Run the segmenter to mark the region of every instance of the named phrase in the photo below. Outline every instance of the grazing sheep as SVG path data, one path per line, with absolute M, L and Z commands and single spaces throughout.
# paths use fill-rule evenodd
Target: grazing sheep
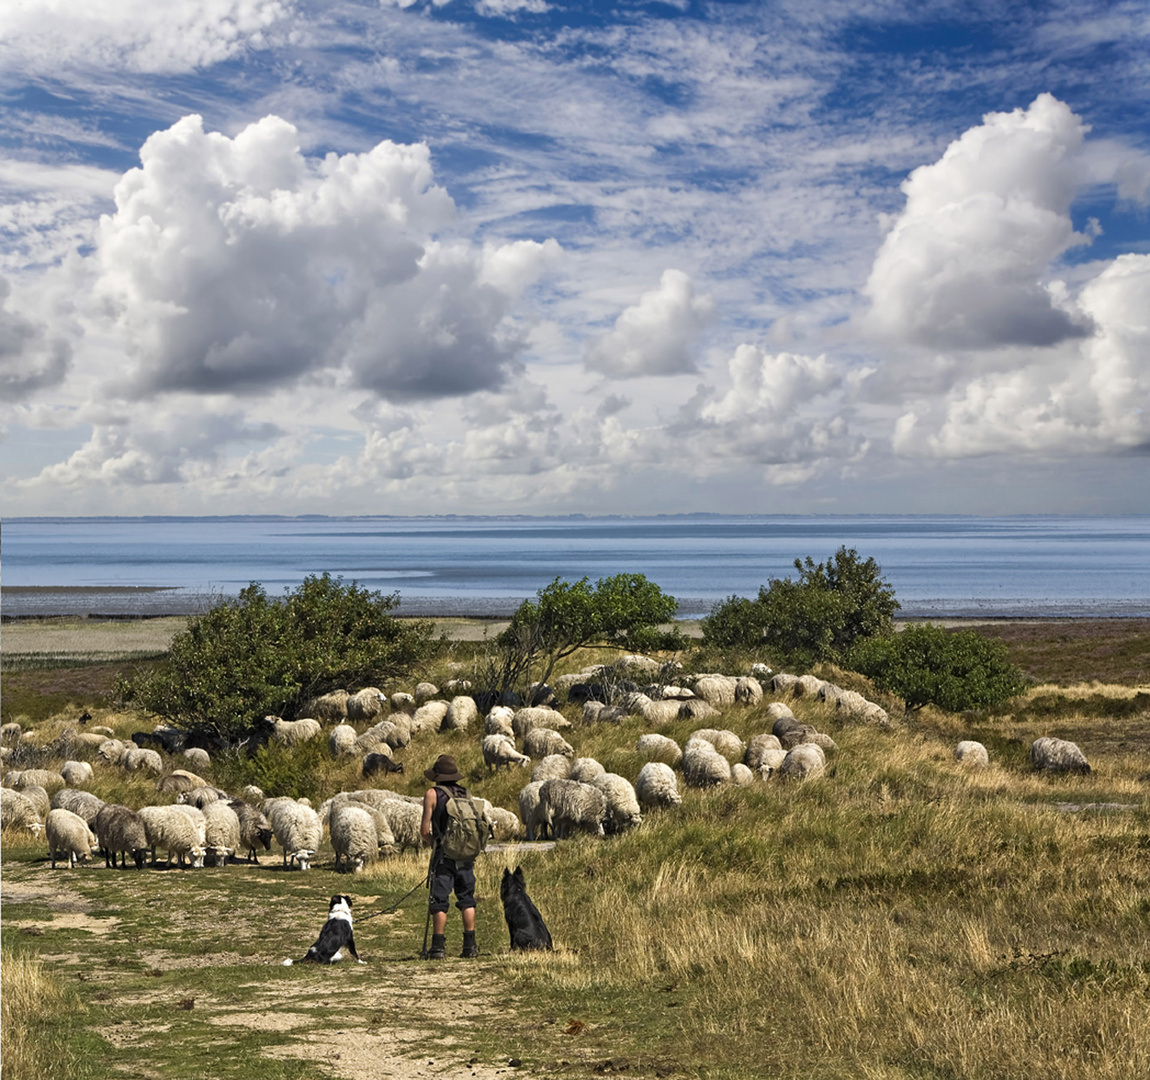
M 235 856 L 241 845 L 240 826 L 238 815 L 228 802 L 221 800 L 207 804 L 203 809 L 205 820 L 205 839 L 204 844 L 207 854 L 213 857 L 215 865 L 225 866 L 229 857 Z
M 664 699 L 656 701 L 651 701 L 642 708 L 641 715 L 643 720 L 650 724 L 659 725 L 673 722 L 679 718 L 681 701 L 676 699 Z
M 733 705 L 736 700 L 736 692 L 737 680 L 728 676 L 715 674 L 701 675 L 695 680 L 693 688 L 695 696 L 715 708 L 720 710 Z
M 484 760 L 489 769 L 497 769 L 501 766 L 509 766 L 513 764 L 524 766 L 531 764 L 531 758 L 518 752 L 510 736 L 501 734 L 485 735 L 482 744 L 482 751 Z
M 500 734 L 514 737 L 513 719 L 514 715 L 514 710 L 506 706 L 497 705 L 491 708 L 485 719 L 485 734 L 490 735 Z
M 887 729 L 891 727 L 891 720 L 887 711 L 877 704 L 869 701 L 861 719 L 866 723 L 871 724 L 883 729 Z
M 392 714 L 392 718 L 381 721 L 358 736 L 353 744 L 357 750 L 365 751 L 377 750 L 381 745 L 394 749 L 406 747 L 410 743 L 411 727 L 405 714 Z M 397 718 L 403 717 L 403 723 L 397 722 Z
M 681 797 L 678 791 L 676 776 L 670 765 L 660 761 L 652 761 L 643 766 L 638 775 L 635 786 L 637 800 L 641 806 L 649 809 L 680 805 Z
M 229 794 L 221 789 L 206 785 L 201 787 L 194 788 L 189 791 L 177 793 L 176 803 L 189 805 L 201 810 L 207 805 L 220 801 L 230 801 Z
M 156 775 L 162 774 L 164 768 L 163 761 L 158 751 L 148 748 L 128 747 L 118 763 L 129 771 L 149 772 Z
M 744 764 L 754 771 L 764 764 L 763 755 L 765 751 L 776 751 L 781 749 L 781 741 L 772 733 L 764 733 L 753 737 L 748 744 L 743 760 Z
M 270 850 L 273 833 L 270 822 L 260 810 L 240 799 L 232 799 L 229 804 L 237 816 L 240 835 L 240 846 L 238 850 L 245 850 L 247 861 L 259 863 L 257 851 L 261 848 L 266 851 Z
M 1034 770 L 1053 772 L 1072 772 L 1089 775 L 1091 768 L 1079 747 L 1073 742 L 1051 737 L 1041 737 L 1032 743 L 1029 751 Z
M 313 717 L 323 722 L 340 722 L 347 718 L 348 710 L 349 693 L 344 689 L 338 689 L 312 699 L 305 703 L 301 711 L 304 715 Z
M 283 866 L 288 867 L 290 861 L 298 865 L 301 871 L 306 871 L 319 848 L 322 837 L 322 825 L 318 814 L 312 809 L 285 796 L 267 801 L 264 808 L 276 840 L 283 848 Z
M 547 728 L 535 727 L 528 731 L 524 737 L 523 746 L 525 754 L 533 758 L 540 758 L 556 754 L 561 754 L 568 757 L 574 756 L 574 749 L 558 732 Z
M 472 684 L 469 680 L 461 678 L 453 678 L 448 680 L 444 683 L 443 690 L 445 693 L 456 694 L 464 694 L 472 689 Z
M 783 778 L 804 780 L 817 778 L 825 773 L 826 759 L 822 749 L 817 743 L 801 743 L 789 751 L 778 771 L 779 776 Z
M 7 745 L 13 745 L 17 743 L 22 732 L 22 728 L 20 724 L 16 722 L 9 722 L 0 726 L 0 743 Z
M 696 697 L 682 701 L 679 710 L 679 718 L 689 720 L 708 720 L 716 718 L 720 715 L 719 711 L 700 698 Z
M 830 735 L 822 732 L 815 731 L 813 732 L 805 733 L 801 741 L 803 743 L 813 743 L 819 745 L 823 750 L 825 754 L 831 754 L 837 750 L 837 745 Z
M 7 787 L 1 787 L 0 792 L 0 826 L 4 829 L 27 829 L 37 836 L 42 828 L 41 817 L 35 805 L 22 793 Z
M 106 736 L 90 731 L 89 732 L 73 733 L 69 734 L 68 740 L 73 750 L 85 750 L 98 752 L 99 748 L 106 740 Z
M 182 753 L 182 756 L 190 766 L 194 766 L 195 768 L 206 769 L 210 767 L 211 763 L 211 759 L 207 750 L 199 747 L 193 747 L 185 749 Z
M 329 750 L 333 757 L 347 756 L 355 753 L 357 740 L 359 736 L 355 728 L 348 724 L 342 723 L 333 727 L 329 735 Z
M 106 804 L 94 794 L 86 791 L 68 788 L 64 788 L 56 792 L 51 798 L 50 809 L 66 809 L 80 817 L 91 827 L 100 809 Z
M 79 788 L 90 782 L 93 776 L 92 766 L 87 762 L 69 760 L 64 762 L 60 769 L 60 774 L 69 788 Z
M 89 729 L 92 733 L 104 736 L 109 738 L 114 736 L 114 732 L 112 728 L 106 725 L 94 725 Z
M 63 776 L 54 770 L 38 769 L 27 769 L 18 771 L 12 771 L 4 775 L 4 785 L 21 791 L 33 785 L 42 788 L 50 795 L 67 786 Z
M 594 778 L 604 776 L 607 771 L 603 765 L 593 758 L 584 758 L 574 759 L 568 774 L 568 778 L 586 783 L 593 783 Z
M 736 734 L 728 730 L 704 729 L 698 729 L 691 734 L 688 741 L 695 740 L 701 740 L 710 743 L 720 755 L 727 759 L 731 763 L 742 761 L 746 750 L 745 744 Z
M 752 664 L 750 671 L 750 675 L 758 680 L 768 680 L 772 677 L 773 673 L 772 669 L 767 665 L 760 662 Z
M 955 749 L 954 755 L 956 761 L 967 766 L 982 767 L 989 766 L 989 756 L 986 748 L 981 742 L 964 740 L 959 742 Z
M 844 721 L 849 720 L 862 719 L 869 704 L 868 700 L 859 692 L 848 690 L 840 690 L 834 701 L 836 712 Z
M 749 676 L 740 676 L 735 679 L 735 703 L 751 706 L 757 705 L 761 702 L 763 695 L 762 687 L 758 680 Z
M 711 743 L 700 739 L 690 739 L 686 745 L 681 762 L 685 782 L 691 787 L 707 787 L 728 782 L 731 777 L 731 765 L 715 748 Z
M 354 873 L 362 870 L 366 863 L 379 857 L 380 843 L 372 816 L 366 807 L 347 802 L 332 808 L 329 825 L 330 836 L 335 858 L 335 871 L 339 871 L 343 859 Z
M 410 730 L 413 735 L 425 731 L 436 732 L 440 730 L 449 707 L 447 702 L 439 700 L 433 700 L 422 703 L 416 710 L 410 722 Z
M 571 728 L 571 724 L 561 713 L 554 709 L 544 706 L 523 707 L 514 712 L 512 725 L 515 736 L 521 739 L 525 738 L 529 731 L 536 728 L 545 728 L 553 731 Z
M 404 795 L 398 792 L 382 788 L 369 788 L 347 793 L 341 793 L 352 799 L 378 808 L 388 802 L 397 801 L 403 802 L 422 807 L 422 797 Z
M 806 731 L 814 731 L 813 726 L 801 722 L 792 715 L 778 717 L 772 726 L 772 733 L 782 742 L 784 735 L 793 730 Z
M 754 780 L 754 773 L 744 763 L 738 762 L 731 766 L 731 778 L 733 783 L 738 786 L 745 786 L 751 784 Z
M 393 694 L 390 699 L 390 708 L 393 714 L 398 713 L 402 713 L 413 717 L 417 706 L 414 696 L 405 692 L 398 692 Z
M 601 714 L 606 708 L 605 703 L 597 700 L 589 700 L 583 704 L 581 712 L 581 723 L 585 725 L 589 726 L 597 722 Z
M 413 694 L 417 707 L 422 705 L 431 700 L 437 698 L 440 692 L 439 687 L 428 681 L 424 681 L 417 684 L 414 689 Z
M 607 832 L 618 833 L 638 826 L 642 820 L 639 803 L 633 785 L 625 778 L 617 774 L 604 772 L 589 780 L 590 785 L 602 792 L 606 800 L 606 811 L 605 826 Z
M 55 868 L 57 857 L 67 859 L 69 868 L 73 868 L 77 861 L 88 861 L 92 852 L 98 848 L 98 843 L 88 824 L 84 819 L 68 810 L 57 808 L 49 811 L 45 823 L 45 832 L 49 848 L 52 868 Z
M 798 681 L 798 677 L 792 674 L 784 673 L 776 673 L 771 680 L 771 687 L 773 692 L 777 694 L 791 693 L 795 685 Z
M 211 786 L 203 778 L 189 771 L 176 769 L 156 782 L 156 788 L 158 792 L 172 794 L 191 791 L 196 788 Z
M 817 698 L 820 690 L 824 684 L 825 681 L 811 675 L 803 675 L 798 678 L 792 688 L 792 692 L 795 697 L 806 697 Z
M 390 751 L 386 744 L 381 744 L 377 751 L 368 754 L 364 757 L 361 768 L 361 774 L 363 778 L 369 778 L 380 773 L 387 774 L 392 773 L 401 774 L 405 771 L 403 764 L 394 760 L 391 756 Z
M 119 854 L 121 867 L 126 870 L 129 854 L 137 869 L 144 869 L 149 847 L 144 822 L 136 812 L 121 804 L 104 804 L 96 815 L 93 825 L 99 848 L 104 853 L 106 868 L 116 868 Z
M 46 789 L 36 784 L 27 784 L 14 789 L 24 796 L 34 807 L 41 820 L 45 817 L 52 807 L 49 794 Z
M 534 766 L 531 776 L 532 782 L 540 782 L 550 779 L 566 779 L 569 775 L 571 763 L 571 758 L 561 754 L 552 754 L 545 757 Z
M 120 764 L 124 756 L 134 745 L 115 738 L 107 738 L 102 741 L 97 750 L 98 755 L 109 764 L 116 765 Z
M 758 755 L 759 763 L 753 770 L 764 780 L 776 775 L 784 762 L 788 751 L 781 748 L 776 749 L 767 747 L 761 750 Z
M 423 812 L 421 801 L 411 802 L 406 799 L 392 799 L 377 802 L 374 807 L 386 820 L 390 830 L 394 848 L 400 852 L 406 849 L 417 850 L 423 845 L 420 833 Z M 362 793 L 351 793 L 351 800 L 357 802 L 363 802 Z
M 460 695 L 453 698 L 449 705 L 442 722 L 442 730 L 452 730 L 467 731 L 470 725 L 478 719 L 478 709 L 474 698 L 464 695 Z
M 617 700 L 615 705 L 629 716 L 636 715 L 643 715 L 644 709 L 655 702 L 647 695 L 638 691 L 624 692 Z
M 604 822 L 607 812 L 606 798 L 602 791 L 590 785 L 567 779 L 553 779 L 544 782 L 540 790 L 540 802 L 545 806 L 555 837 L 561 839 L 568 837 L 577 829 L 593 832 L 598 835 L 604 835 Z
M 505 842 L 519 839 L 523 832 L 523 826 L 518 817 L 512 812 L 501 807 L 494 806 L 486 800 L 475 798 L 476 804 L 481 806 L 491 827 L 491 840 L 498 842 Z
M 202 868 L 205 854 L 203 814 L 198 822 L 186 812 L 195 808 L 178 805 L 163 806 L 144 806 L 137 812 L 144 825 L 147 843 L 151 851 L 151 865 L 155 867 L 157 850 L 165 850 L 167 854 L 167 866 L 171 866 L 173 853 L 177 856 L 179 866 L 183 867 L 185 855 L 189 857 L 193 869 Z
M 308 717 L 290 721 L 275 717 L 265 717 L 264 722 L 271 725 L 271 741 L 287 746 L 296 746 L 318 737 L 322 732 L 322 726 L 318 720 Z
M 348 721 L 354 723 L 374 720 L 383 710 L 389 699 L 376 687 L 366 687 L 348 697 L 345 702 L 344 715 Z
M 253 807 L 258 807 L 262 805 L 264 801 L 264 793 L 258 786 L 250 784 L 245 786 L 241 789 L 240 798 Z
M 666 736 L 655 733 L 649 733 L 640 736 L 635 745 L 635 750 L 642 760 L 649 762 L 662 762 L 670 766 L 677 765 L 682 757 L 682 750 L 674 740 Z
M 787 719 L 794 720 L 795 716 L 790 706 L 782 702 L 772 702 L 767 706 L 766 713 L 766 717 L 773 723 L 781 719 Z
M 542 802 L 540 794 L 544 780 L 534 780 L 521 790 L 518 799 L 520 817 L 524 825 L 526 838 L 529 842 L 539 839 L 548 839 L 551 831 L 551 821 L 547 808 Z

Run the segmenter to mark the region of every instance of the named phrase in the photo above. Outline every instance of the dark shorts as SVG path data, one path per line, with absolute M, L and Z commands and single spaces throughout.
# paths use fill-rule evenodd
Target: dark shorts
M 457 862 L 443 857 L 438 863 L 432 881 L 429 907 L 432 912 L 448 912 L 450 892 L 454 891 L 456 896 L 456 906 L 461 910 L 476 907 L 476 901 L 474 896 L 475 880 L 472 862 Z

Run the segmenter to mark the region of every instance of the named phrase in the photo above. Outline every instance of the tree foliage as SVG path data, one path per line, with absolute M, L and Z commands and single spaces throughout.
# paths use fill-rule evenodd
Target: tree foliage
M 187 630 L 176 637 L 161 667 L 129 680 L 119 688 L 124 699 L 157 714 L 184 730 L 231 740 L 244 736 L 255 720 L 269 714 L 291 718 L 310 698 L 335 689 L 377 685 L 405 675 L 432 657 L 438 648 L 430 623 L 397 620 L 390 613 L 398 602 L 398 594 L 384 595 L 327 575 L 307 577 L 299 587 L 278 599 L 269 598 L 261 585 L 254 583 L 191 621 Z
M 500 685 L 491 689 L 505 690 L 530 681 L 533 672 L 541 683 L 548 680 L 558 661 L 585 646 L 597 645 L 635 651 L 683 647 L 684 640 L 677 630 L 663 631 L 658 628 L 674 619 L 678 602 L 642 574 L 622 574 L 601 579 L 593 586 L 587 577 L 572 583 L 558 578 L 537 593 L 537 599 L 525 601 L 515 612 L 508 627 L 497 636 L 496 643 L 500 653 L 498 664 Z
M 1010 662 L 1008 648 L 1003 642 L 987 638 L 974 631 L 949 631 L 941 627 L 925 624 L 908 627 L 900 633 L 862 641 L 851 653 L 850 666 L 873 680 L 876 686 L 904 698 L 908 712 L 932 704 L 953 712 L 996 705 L 1021 692 L 1025 687 L 1021 671 Z
M 891 632 L 893 615 L 900 608 L 891 585 L 882 578 L 880 565 L 872 558 L 861 559 L 856 550 L 843 547 L 824 563 L 817 563 L 810 557 L 793 561 L 798 578 L 771 579 L 766 587 L 760 587 L 757 599 L 733 596 L 716 606 L 702 623 L 704 642 L 722 647 L 768 649 L 782 661 L 808 665 L 818 660 L 841 661 L 857 641 Z

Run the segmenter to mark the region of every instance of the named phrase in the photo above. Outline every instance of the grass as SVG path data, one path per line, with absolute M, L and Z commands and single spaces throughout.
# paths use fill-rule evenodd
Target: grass
M 681 808 L 647 814 L 642 828 L 618 837 L 565 840 L 549 852 L 493 853 L 478 863 L 480 962 L 433 967 L 416 960 L 425 922 L 420 891 L 397 914 L 363 918 L 399 900 L 424 874 L 426 856 L 411 852 L 354 876 L 333 874 L 329 849 L 309 874 L 288 873 L 266 855 L 262 866 L 186 871 L 49 870 L 42 843 L 3 835 L 5 1076 L 9 1076 L 8 968 L 14 957 L 83 1009 L 78 1024 L 23 1028 L 57 1055 L 53 1075 L 83 1076 L 83 1062 L 116 1059 L 118 1076 L 370 1077 L 384 1055 L 395 1076 L 435 1071 L 505 1077 L 511 1058 L 532 1074 L 653 1076 L 1003 1080 L 1026 1077 L 1115 1080 L 1150 1075 L 1150 715 L 1134 688 L 1101 684 L 1072 691 L 1042 685 L 1001 713 L 955 716 L 929 708 L 888 731 L 839 724 L 825 704 L 796 702 L 795 711 L 834 737 L 833 775 L 804 785 L 686 790 Z M 423 737 L 401 754 L 408 772 L 385 783 L 413 795 L 423 790 L 422 770 L 441 752 L 454 753 L 475 792 L 512 809 L 526 776 L 520 769 L 487 775 L 474 732 Z M 327 970 L 279 966 L 313 940 L 326 896 L 334 891 L 355 896 L 358 944 L 369 964 Z M 502 869 L 518 862 L 560 948 L 554 955 L 510 955 L 496 899 Z M 258 766 L 265 781 L 306 791 L 315 800 L 360 784 L 356 762 L 339 762 L 316 749 L 268 752 Z M 583 728 L 571 708 L 575 751 L 633 778 L 640 720 Z M 1041 733 L 1075 739 L 1094 765 L 1090 776 L 1046 777 L 1030 772 L 1026 748 Z M 95 793 L 135 806 L 156 798 L 150 780 L 100 769 Z M 718 723 L 746 738 L 769 727 L 764 707 L 729 710 Z M 971 772 L 953 762 L 954 742 L 970 736 L 989 746 L 991 768 Z M 221 759 L 208 779 L 234 787 L 253 765 Z M 92 717 L 128 735 L 141 718 L 104 709 Z M 661 729 L 681 742 L 698 723 L 683 721 Z M 58 717 L 38 727 L 47 743 L 70 719 Z M 459 918 L 452 912 L 448 944 L 458 950 Z

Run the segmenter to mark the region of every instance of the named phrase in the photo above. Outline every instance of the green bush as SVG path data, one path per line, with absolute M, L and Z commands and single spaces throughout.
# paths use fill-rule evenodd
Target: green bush
M 161 716 L 186 731 L 235 741 L 249 731 L 254 721 L 267 714 L 291 718 L 311 698 L 338 688 L 354 689 L 403 677 L 432 658 L 440 647 L 429 623 L 397 620 L 390 613 L 398 602 L 398 595 L 382 595 L 325 575 L 311 576 L 281 599 L 271 599 L 256 582 L 193 620 L 186 632 L 177 635 L 163 664 L 120 684 L 122 699 Z
M 908 627 L 901 633 L 868 639 L 859 643 L 851 652 L 850 663 L 855 670 L 870 677 L 878 687 L 904 698 L 908 712 L 932 703 L 951 712 L 994 706 L 1020 693 L 1025 688 L 1021 671 L 1010 662 L 1006 644 L 971 631 L 951 631 L 928 624 Z
M 893 615 L 899 608 L 893 589 L 881 576 L 881 567 L 873 558 L 861 559 L 856 550 L 842 547 L 824 563 L 795 559 L 798 578 L 771 579 L 755 600 L 734 596 L 716 606 L 702 624 L 705 644 L 725 647 L 766 649 L 778 660 L 806 667 L 818 661 L 840 662 L 858 640 L 891 632 Z

